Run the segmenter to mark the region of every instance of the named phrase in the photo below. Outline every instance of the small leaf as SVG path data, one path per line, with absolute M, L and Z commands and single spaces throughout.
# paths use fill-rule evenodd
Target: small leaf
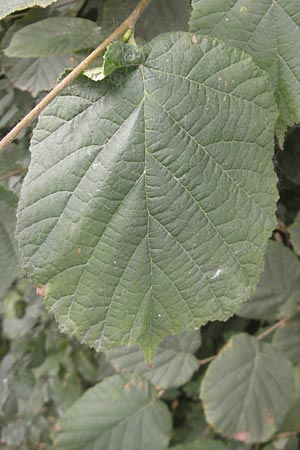
M 263 344 L 253 337 L 245 334 L 234 335 L 208 369 L 201 386 L 201 397 L 204 403 L 205 414 L 208 421 L 216 431 L 228 437 L 248 443 L 265 442 L 277 431 L 292 403 L 293 397 L 293 374 L 291 364 L 269 344 Z
M 12 192 L 7 190 L 0 186 L 0 265 L 1 269 L 0 274 L 0 299 L 11 284 L 20 273 L 19 258 L 17 243 L 14 239 L 16 219 L 16 207 L 18 199 L 16 195 Z
M 51 4 L 52 3 L 56 2 L 58 0 L 1 0 L 0 7 L 0 19 L 2 19 L 16 11 L 18 11 L 26 9 L 30 7 L 39 6 L 44 8 Z
M 175 334 L 184 329 L 194 329 L 210 320 L 227 320 L 252 293 L 258 281 L 268 237 L 273 227 L 276 192 L 276 181 L 272 161 L 274 124 L 277 112 L 269 82 L 264 73 L 254 65 L 249 56 L 228 48 L 218 41 L 199 36 L 196 43 L 190 33 L 171 33 L 157 38 L 144 50 L 148 58 L 129 75 L 127 71 L 119 70 L 98 84 L 83 76 L 51 104 L 41 115 L 31 142 L 31 166 L 23 184 L 18 216 L 18 235 L 27 271 L 37 284 L 45 286 L 45 301 L 60 323 L 61 330 L 100 350 L 123 345 L 139 345 L 145 352 L 147 363 L 151 363 L 158 343 L 167 335 Z M 219 80 L 228 80 L 226 85 Z
M 298 56 L 300 52 L 300 2 L 296 0 L 289 1 L 285 0 L 265 0 L 257 2 L 252 0 L 213 0 L 193 0 L 193 10 L 190 24 L 192 31 L 198 31 L 204 34 L 217 37 L 225 41 L 229 45 L 245 51 L 250 54 L 259 65 L 268 72 L 272 80 L 280 111 L 280 116 L 277 123 L 277 134 L 281 144 L 288 126 L 300 121 L 300 66 L 298 62 Z
M 300 276 L 300 264 L 298 259 L 294 253 L 280 242 L 269 240 L 265 261 L 265 266 L 258 285 L 254 294 L 242 307 L 238 314 L 243 317 L 261 320 L 276 320 L 285 317 L 289 317 L 295 314 L 299 300 Z
M 145 364 L 143 352 L 137 347 L 130 348 L 122 347 L 110 350 L 107 354 L 110 361 L 114 368 L 118 370 L 126 371 L 140 374 L 157 386 L 164 389 L 180 386 L 188 381 L 199 367 L 198 361 L 193 354 L 199 347 L 201 343 L 200 334 L 199 330 L 183 331 L 177 335 L 164 338 L 158 347 L 155 356 L 153 365 L 150 369 Z
M 273 343 L 275 348 L 279 351 L 283 353 L 285 357 L 289 359 L 294 365 L 300 365 L 300 321 L 289 321 L 285 326 L 280 328 L 275 331 L 273 338 Z M 298 293 L 299 296 L 299 290 Z
M 38 57 L 48 57 L 54 55 L 63 55 L 83 49 L 96 47 L 99 43 L 99 34 L 100 28 L 93 22 L 89 20 L 81 18 L 63 17 L 50 17 L 26 26 L 15 32 L 8 46 L 4 51 L 5 55 L 11 57 L 27 58 Z
M 123 449 L 128 450 L 163 450 L 167 449 L 171 427 L 171 421 L 170 414 L 166 406 L 161 401 L 157 400 L 155 388 L 149 383 L 136 375 L 128 376 L 116 375 L 105 380 L 89 390 L 68 410 L 60 420 L 57 427 L 59 430 L 56 434 L 57 446 L 58 450 L 109 450 Z
M 104 56 L 104 77 L 109 75 L 116 70 L 122 68 L 129 68 L 137 65 L 143 62 L 144 58 L 143 52 L 137 47 L 133 45 L 126 44 L 121 42 L 116 42 L 109 45 L 107 50 Z

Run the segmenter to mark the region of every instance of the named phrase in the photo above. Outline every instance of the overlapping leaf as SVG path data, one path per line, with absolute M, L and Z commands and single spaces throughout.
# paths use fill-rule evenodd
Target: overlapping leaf
M 298 213 L 296 217 L 294 222 L 290 228 L 291 242 L 293 246 L 294 251 L 299 255 L 300 255 L 300 213 Z
M 99 34 L 100 28 L 93 22 L 89 20 L 81 18 L 63 17 L 50 17 L 23 27 L 14 33 L 8 47 L 3 52 L 10 57 L 26 58 L 37 57 L 49 57 L 55 55 L 63 55 L 83 49 L 96 47 L 99 43 Z
M 151 368 L 147 367 L 144 360 L 143 352 L 137 347 L 130 348 L 122 347 L 110 350 L 108 353 L 109 360 L 116 369 L 141 374 L 147 379 L 157 386 L 163 389 L 179 386 L 187 382 L 192 376 L 199 366 L 197 359 L 193 354 L 199 347 L 201 342 L 199 330 L 193 330 L 191 331 L 184 331 L 174 336 L 166 337 L 160 344 L 157 349 L 153 365 Z
M 280 432 L 285 433 L 291 432 L 295 432 L 300 433 L 300 423 L 299 419 L 300 415 L 300 367 L 295 367 L 294 370 L 295 389 L 294 392 L 294 400 L 292 405 L 286 416 L 284 421 L 280 429 Z
M 2 19 L 10 14 L 11 14 L 16 11 L 23 10 L 30 7 L 39 6 L 44 8 L 52 3 L 56 2 L 58 0 L 2 0 L 0 4 L 0 19 Z
M 17 276 L 20 274 L 19 258 L 17 244 L 14 237 L 16 220 L 15 216 L 16 212 L 17 196 L 12 192 L 7 190 L 0 186 L 0 265 L 1 269 L 0 274 L 0 299 L 6 290 Z
M 292 320 L 283 327 L 279 328 L 275 333 L 273 339 L 273 343 L 275 347 L 285 355 L 292 363 L 296 365 L 300 365 L 300 320 Z M 299 289 L 298 294 L 299 296 Z
M 86 392 L 68 411 L 61 419 L 59 423 L 59 432 L 56 436 L 58 450 L 94 450 L 114 450 L 118 449 L 131 450 L 163 450 L 167 448 L 171 426 L 170 414 L 166 406 L 161 401 L 157 400 L 155 388 L 149 383 L 136 375 L 131 377 L 117 375 L 107 379 Z
M 226 444 L 221 441 L 205 438 L 201 438 L 189 443 L 178 445 L 172 448 L 171 450 L 222 450 L 226 450 L 227 448 Z
M 260 281 L 253 296 L 246 302 L 238 313 L 242 317 L 257 319 L 273 320 L 291 316 L 296 312 L 297 306 L 300 302 L 299 296 L 300 282 L 300 264 L 298 259 L 294 253 L 280 242 L 269 241 L 266 255 L 264 271 L 261 275 Z
M 240 334 L 233 337 L 210 366 L 205 375 L 201 388 L 201 394 L 207 419 L 216 431 L 228 437 L 248 443 L 268 441 L 281 424 L 292 403 L 293 397 L 293 375 L 291 363 L 286 359 L 269 344 L 262 344 L 253 337 L 245 334 Z
M 267 76 L 254 65 L 250 57 L 209 38 L 195 37 L 188 33 L 172 33 L 156 39 L 145 49 L 146 61 L 130 73 L 119 71 L 112 77 L 97 84 L 83 77 L 51 105 L 41 116 L 32 140 L 32 163 L 23 187 L 19 209 L 18 234 L 26 268 L 37 284 L 45 285 L 46 303 L 60 323 L 60 329 L 99 349 L 138 344 L 144 350 L 148 363 L 152 360 L 157 345 L 162 338 L 185 329 L 196 328 L 210 320 L 224 320 L 231 316 L 250 295 L 257 283 L 262 266 L 267 237 L 272 229 L 276 182 L 272 165 L 272 139 L 277 111 Z
M 300 4 L 298 0 L 245 0 L 241 2 L 237 0 L 193 0 L 193 11 L 191 21 L 191 30 L 218 37 L 230 45 L 245 51 L 252 55 L 255 60 L 263 69 L 267 70 L 272 80 L 280 111 L 280 115 L 277 125 L 277 134 L 282 144 L 285 131 L 288 126 L 300 121 L 300 68 L 298 61 L 300 50 Z

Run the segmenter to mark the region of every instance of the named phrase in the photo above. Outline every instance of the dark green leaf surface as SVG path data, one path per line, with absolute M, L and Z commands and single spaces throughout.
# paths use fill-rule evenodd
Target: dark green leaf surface
M 174 336 L 166 337 L 160 344 L 157 349 L 153 365 L 151 368 L 146 366 L 143 353 L 138 347 L 129 348 L 121 347 L 108 351 L 108 358 L 116 370 L 126 371 L 141 374 L 147 379 L 160 388 L 165 389 L 179 386 L 187 382 L 192 376 L 199 366 L 198 361 L 193 354 L 199 347 L 201 343 L 200 334 L 199 330 L 194 330 L 190 331 L 184 331 Z
M 113 77 L 97 84 L 83 77 L 45 110 L 34 133 L 31 146 L 32 163 L 23 187 L 19 209 L 18 235 L 24 258 L 25 267 L 36 283 L 46 286 L 46 303 L 59 322 L 61 330 L 100 350 L 114 346 L 138 344 L 146 354 L 147 362 L 151 361 L 160 340 L 183 329 L 194 329 L 210 320 L 227 320 L 251 294 L 258 281 L 268 236 L 273 226 L 276 181 L 272 164 L 272 144 L 276 109 L 269 83 L 264 73 L 254 65 L 251 58 L 214 40 L 199 37 L 197 44 L 190 33 L 172 33 L 156 39 L 146 50 L 147 60 L 130 75 L 119 70 Z
M 272 80 L 280 111 L 280 115 L 277 125 L 277 134 L 282 144 L 286 127 L 300 121 L 300 66 L 298 62 L 300 50 L 300 2 L 295 0 L 235 0 L 193 0 L 193 11 L 191 21 L 191 30 L 218 37 L 230 45 L 245 51 L 253 56 L 259 65 L 268 72 Z
M 2 19 L 8 15 L 11 14 L 16 11 L 23 10 L 30 7 L 36 6 L 45 7 L 58 0 L 1 0 L 0 7 L 0 19 Z
M 269 344 L 262 344 L 253 337 L 244 334 L 234 336 L 208 368 L 201 386 L 201 397 L 203 401 L 207 420 L 219 434 L 248 443 L 268 441 L 279 427 L 292 403 L 293 397 L 293 376 L 292 367 L 288 360 L 286 359 Z
M 17 196 L 12 192 L 7 190 L 0 186 L 0 268 L 1 266 L 0 275 L 0 300 L 6 290 L 20 273 L 19 260 L 18 255 L 17 244 L 14 237 L 16 220 L 15 216 L 16 214 Z
M 296 365 L 300 365 L 300 321 L 295 320 L 287 323 L 284 327 L 277 329 L 274 335 L 273 340 L 274 347 L 275 347 L 285 355 L 292 363 Z M 299 290 L 298 293 L 299 296 Z
M 296 255 L 288 248 L 283 245 L 283 243 L 270 240 L 268 245 L 265 262 L 265 267 L 260 279 L 260 281 L 253 296 L 244 304 L 238 315 L 248 318 L 262 320 L 274 320 L 291 316 L 295 313 L 299 302 L 300 276 L 300 264 Z
M 89 20 L 81 18 L 63 17 L 51 17 L 26 26 L 17 31 L 13 36 L 8 46 L 3 52 L 10 57 L 26 58 L 39 57 L 48 57 L 54 55 L 63 55 L 77 51 L 81 49 L 92 48 L 96 47 L 100 42 L 100 28 L 93 22 Z
M 165 450 L 168 446 L 169 436 L 171 428 L 171 421 L 169 412 L 166 406 L 156 398 L 156 390 L 151 384 L 136 375 L 126 376 L 116 375 L 105 380 L 87 391 L 67 412 L 59 421 L 60 430 L 56 435 L 58 450 L 112 450 L 120 449 L 125 450 Z

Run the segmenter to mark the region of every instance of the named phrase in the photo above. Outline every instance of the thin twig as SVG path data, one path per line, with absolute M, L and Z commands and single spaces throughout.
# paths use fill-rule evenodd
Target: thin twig
M 257 336 L 257 340 L 259 340 L 263 339 L 271 333 L 277 329 L 286 325 L 287 321 L 287 319 L 283 319 L 281 320 L 270 327 L 268 328 L 263 332 L 259 335 Z
M 217 356 L 218 355 L 214 355 L 212 356 L 198 361 L 199 365 L 200 366 L 205 365 L 214 360 Z
M 14 171 L 15 172 L 8 173 L 8 174 L 1 177 L 0 176 L 0 181 L 2 181 L 9 178 L 13 176 L 15 176 L 24 172 L 27 171 L 28 168 L 27 167 L 23 167 L 19 169 Z
M 137 6 L 125 21 L 108 37 L 89 55 L 77 66 L 73 69 L 71 73 L 67 76 L 57 85 L 22 119 L 0 142 L 0 151 L 7 147 L 40 113 L 50 103 L 84 71 L 97 57 L 105 51 L 108 45 L 116 40 L 121 36 L 129 29 L 133 30 L 138 20 L 151 1 L 152 0 L 141 0 Z

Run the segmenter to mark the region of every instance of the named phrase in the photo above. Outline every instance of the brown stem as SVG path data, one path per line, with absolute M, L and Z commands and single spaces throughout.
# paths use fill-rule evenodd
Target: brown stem
M 105 51 L 108 45 L 116 40 L 121 36 L 129 29 L 134 29 L 135 25 L 139 18 L 152 0 L 141 0 L 137 6 L 125 21 L 108 37 L 90 54 L 78 65 L 73 69 L 71 73 L 67 76 L 57 85 L 22 119 L 0 142 L 0 151 L 3 150 L 36 118 L 47 105 L 51 102 L 85 70 L 97 57 Z
M 217 356 L 218 355 L 214 355 L 212 356 L 198 361 L 199 365 L 200 366 L 205 365 L 214 360 Z
M 23 173 L 23 172 L 27 171 L 27 167 L 23 167 L 19 169 L 1 177 L 0 176 L 0 181 L 2 181 L 16 175 Z
M 287 319 L 283 319 L 281 320 L 270 327 L 268 328 L 263 332 L 259 335 L 257 337 L 258 341 L 259 340 L 263 339 L 278 328 L 283 327 L 286 325 L 287 321 Z

